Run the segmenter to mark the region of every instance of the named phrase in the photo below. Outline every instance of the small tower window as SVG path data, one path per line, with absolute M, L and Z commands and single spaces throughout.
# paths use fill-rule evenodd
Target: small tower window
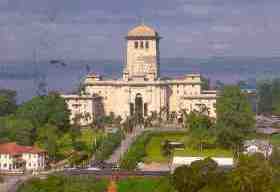
M 149 47 L 149 42 L 147 40 L 145 43 L 145 48 L 148 49 Z
M 135 40 L 134 45 L 135 49 L 137 49 L 139 45 L 137 40 L 136 42 Z
M 140 43 L 140 48 L 143 49 L 144 47 L 144 42 L 142 40 Z

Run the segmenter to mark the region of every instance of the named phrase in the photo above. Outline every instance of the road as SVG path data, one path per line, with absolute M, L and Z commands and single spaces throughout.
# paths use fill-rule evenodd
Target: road
M 126 171 L 118 170 L 120 171 L 113 170 L 109 170 L 109 169 L 107 170 L 94 171 L 90 170 L 75 170 L 63 171 L 62 174 L 69 175 L 89 175 L 97 177 L 110 177 L 113 175 L 117 175 L 122 178 L 130 177 L 134 176 L 141 177 L 156 177 L 165 176 L 169 174 L 169 171 Z
M 20 175 L 18 176 L 6 176 L 4 177 L 5 181 L 4 183 L 0 185 L 0 192 L 16 192 L 18 187 L 27 180 L 31 177 L 33 176 L 31 175 Z

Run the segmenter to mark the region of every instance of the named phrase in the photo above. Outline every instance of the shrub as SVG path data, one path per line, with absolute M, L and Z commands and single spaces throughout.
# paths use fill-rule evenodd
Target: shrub
M 114 151 L 121 143 L 123 136 L 122 132 L 120 131 L 118 131 L 118 132 L 110 134 L 100 142 L 99 147 L 98 145 L 97 150 L 95 156 L 96 160 L 101 160 L 99 161 L 106 160 Z
M 126 152 L 121 160 L 121 165 L 120 163 L 121 168 L 131 170 L 136 168 L 138 162 L 139 162 L 145 157 L 146 153 L 145 149 L 147 144 L 151 138 L 153 134 L 150 132 L 145 132 L 140 136 L 139 136 L 131 146 L 127 152 Z
M 81 192 L 90 191 L 99 192 L 103 192 L 106 190 L 108 182 L 105 180 L 98 180 L 91 176 L 84 177 L 80 176 L 66 176 L 60 175 L 56 176 L 52 175 L 47 177 L 49 178 L 43 180 L 36 178 L 31 179 L 19 187 L 18 192 L 44 192 L 48 191 L 55 192 L 73 192 L 77 191 Z

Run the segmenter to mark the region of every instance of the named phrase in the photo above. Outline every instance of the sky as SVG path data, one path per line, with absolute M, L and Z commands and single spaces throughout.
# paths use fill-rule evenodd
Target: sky
M 196 57 L 201 58 L 213 56 L 245 56 L 274 57 L 280 54 L 279 36 L 280 32 L 280 0 L 274 0 L 0 0 L 0 62 L 12 60 L 13 61 L 33 60 L 36 56 L 37 60 L 52 59 L 77 60 L 108 59 L 123 59 L 125 44 L 124 37 L 129 30 L 144 20 L 145 24 L 154 27 L 163 38 L 161 42 L 161 57 Z

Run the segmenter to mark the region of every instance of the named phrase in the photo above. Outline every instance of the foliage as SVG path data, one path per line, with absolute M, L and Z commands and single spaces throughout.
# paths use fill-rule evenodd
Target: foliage
M 145 162 L 154 162 L 152 161 L 159 162 L 166 162 L 168 159 L 164 155 L 162 149 L 162 143 L 167 140 L 169 141 L 173 141 L 184 142 L 184 138 L 186 137 L 186 132 L 165 132 L 155 133 L 156 132 L 152 133 L 151 137 L 146 145 L 145 154 L 145 159 L 144 157 Z
M 87 130 L 81 133 L 80 130 L 80 126 L 76 125 L 69 126 L 69 112 L 66 104 L 63 98 L 57 93 L 50 93 L 49 95 L 43 96 L 37 96 L 18 107 L 14 114 L 11 114 L 0 118 L 0 142 L 14 141 L 23 145 L 31 145 L 35 144 L 42 148 L 47 150 L 50 158 L 50 160 L 56 161 L 71 156 L 73 154 L 77 154 L 76 156 L 82 157 L 92 155 L 97 144 L 93 145 L 94 141 L 93 137 L 94 135 L 93 130 Z M 3 94 L 0 90 L 0 95 Z
M 273 177 L 272 170 L 267 161 L 265 161 L 264 157 L 262 157 L 258 155 L 254 155 L 252 156 L 242 156 L 240 157 L 236 167 L 234 169 L 230 175 L 229 184 L 230 182 L 230 188 L 231 188 L 233 192 L 270 192 L 272 188 L 272 181 Z
M 241 156 L 238 160 L 237 165 L 231 170 L 226 170 L 218 169 L 217 165 L 214 161 L 209 158 L 202 160 L 193 162 L 190 166 L 185 165 L 180 167 L 176 168 L 172 176 L 172 182 L 174 186 L 178 192 L 246 192 L 274 192 L 279 191 L 280 174 L 274 173 L 272 168 L 262 155 L 257 154 L 250 156 Z
M 32 145 L 34 141 L 34 128 L 31 122 L 27 120 L 19 118 L 17 118 L 13 115 L 8 115 L 10 116 L 0 117 L 0 140 L 15 141 L 19 144 L 26 145 Z
M 258 98 L 258 113 L 269 114 L 280 115 L 280 80 L 279 78 L 275 78 L 277 79 L 260 81 L 259 80 L 257 88 Z
M 69 115 L 70 113 L 68 109 L 64 99 L 58 94 L 56 93 L 50 93 L 49 95 L 45 96 L 38 96 L 34 97 L 29 101 L 23 104 L 17 109 L 16 114 L 19 117 L 30 120 L 36 128 L 44 125 L 48 123 L 56 126 L 60 129 L 68 129 L 69 127 Z
M 80 137 L 76 138 L 79 139 L 77 140 L 84 143 L 85 145 L 85 151 L 91 152 L 95 151 L 97 146 L 101 139 L 103 133 L 99 133 L 99 132 L 93 130 L 93 129 L 88 128 L 86 129 L 82 129 L 81 132 Z
M 190 147 L 193 145 L 192 142 L 195 142 L 195 146 L 198 143 L 193 139 L 191 135 L 185 132 L 162 132 L 160 133 L 153 133 L 149 141 L 146 145 L 145 153 L 145 157 L 143 160 L 148 163 L 151 162 L 166 162 L 169 160 L 164 156 L 163 156 L 161 148 L 162 144 L 165 140 L 180 142 L 184 143 L 185 145 L 185 149 L 176 150 L 175 148 L 174 152 L 174 156 L 200 156 L 207 157 L 209 156 L 214 157 L 212 156 L 219 157 L 232 157 L 233 155 L 232 150 L 228 149 L 225 149 L 218 146 L 205 147 L 202 152 L 196 147 Z
M 69 176 L 64 176 L 60 175 L 56 176 L 52 175 L 47 178 L 48 179 L 42 180 L 35 178 L 28 181 L 19 188 L 18 192 L 90 192 L 88 191 L 97 192 L 104 192 L 108 186 L 108 181 L 103 179 L 98 180 L 93 177 Z M 129 192 L 133 191 L 134 192 L 175 192 L 175 191 L 169 181 L 168 177 L 164 177 L 160 178 L 129 178 L 120 180 L 117 184 L 119 192 Z
M 275 115 L 280 115 L 280 79 L 274 79 L 272 82 L 272 86 L 271 90 L 272 94 L 272 113 Z
M 55 125 L 47 124 L 38 129 L 37 133 L 36 144 L 42 148 L 46 149 L 51 160 L 60 160 L 69 156 L 73 153 L 76 152 L 76 154 L 80 154 L 82 152 L 86 152 L 90 154 L 94 151 L 89 151 L 84 141 L 80 139 L 80 134 L 72 134 L 70 131 L 66 132 L 61 132 Z
M 42 148 L 46 149 L 51 160 L 55 160 L 60 159 L 58 150 L 59 150 L 58 142 L 59 136 L 57 133 L 58 133 L 58 128 L 55 126 L 50 124 L 46 124 L 38 129 L 37 136 L 36 144 Z
M 122 132 L 121 131 L 117 131 L 119 132 L 113 133 L 108 134 L 105 138 L 102 139 L 97 149 L 95 156 L 96 160 L 104 160 L 108 158 L 121 143 L 123 136 Z
M 178 192 L 197 192 L 206 186 L 212 184 L 213 182 L 217 182 L 214 180 L 217 179 L 218 173 L 218 167 L 216 162 L 209 158 L 206 158 L 206 159 L 193 162 L 190 166 L 185 165 L 177 168 L 175 170 L 172 177 L 174 187 L 176 188 Z
M 87 192 L 91 191 L 98 192 L 102 192 L 106 191 L 107 185 L 108 184 L 107 180 L 97 180 L 93 177 L 89 176 L 85 177 L 77 176 L 66 176 L 60 175 L 56 176 L 54 175 L 50 175 L 52 176 L 48 176 L 48 178 L 43 180 L 36 178 L 31 179 L 24 184 L 19 187 L 18 192 Z
M 145 156 L 146 155 L 146 151 L 145 149 L 147 144 L 152 136 L 152 133 L 150 132 L 144 132 L 143 134 L 136 139 L 130 147 L 129 149 L 124 155 L 121 160 L 120 166 L 122 167 L 120 168 L 131 170 L 135 169 L 137 167 L 137 163 L 141 161 Z
M 277 146 L 273 147 L 272 153 L 269 159 L 272 166 L 276 168 L 278 167 L 280 170 L 280 151 L 279 147 L 275 147 Z
M 249 102 L 244 94 L 243 94 L 238 86 L 225 86 L 217 100 L 217 123 L 216 127 L 217 127 L 218 140 L 221 145 L 225 147 L 234 147 L 239 146 L 242 141 L 245 137 L 247 135 L 254 130 L 255 126 L 255 116 L 252 110 Z
M 258 100 L 257 107 L 258 105 L 257 112 L 260 113 L 271 113 L 272 111 L 272 87 L 271 82 L 266 80 L 267 81 L 262 81 L 258 82 L 257 88 Z
M 209 90 L 210 88 L 210 80 L 207 78 L 202 77 L 201 79 L 202 83 L 201 88 L 204 90 Z
M 201 113 L 195 112 L 191 112 L 188 116 L 187 114 L 186 123 L 185 122 L 186 126 L 187 127 L 192 139 L 190 145 L 197 145 L 199 148 L 202 153 L 202 151 L 205 145 L 209 145 L 213 144 L 213 134 L 211 128 L 212 130 L 212 123 L 209 117 Z
M 120 180 L 118 183 L 118 191 L 121 192 L 165 192 L 175 192 L 175 191 L 169 181 L 168 177 L 164 177 L 162 178 L 131 178 Z
M 5 89 L 0 89 L 0 116 L 3 116 L 8 115 L 12 113 L 16 110 L 17 106 L 16 102 L 16 98 L 17 94 L 16 91 Z

